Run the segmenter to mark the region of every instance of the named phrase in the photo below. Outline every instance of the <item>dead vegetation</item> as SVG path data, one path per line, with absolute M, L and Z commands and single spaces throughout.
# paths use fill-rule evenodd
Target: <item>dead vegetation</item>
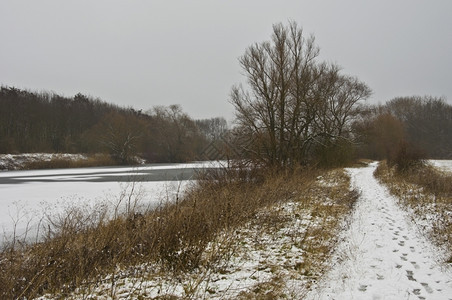
M 135 297 L 169 299 L 173 295 L 188 297 L 203 297 L 208 293 L 214 295 L 231 293 L 231 289 L 223 290 L 211 283 L 220 281 L 221 276 L 232 274 L 250 259 L 250 253 L 260 253 L 257 270 L 266 276 L 249 275 L 253 278 L 246 287 L 232 293 L 244 299 L 265 296 L 282 295 L 287 292 L 287 279 L 295 280 L 314 281 L 326 270 L 325 261 L 335 244 L 336 236 L 345 217 L 352 207 L 357 195 L 349 190 L 348 177 L 340 170 L 322 174 L 318 171 L 300 170 L 289 172 L 271 172 L 244 168 L 223 170 L 207 174 L 183 197 L 177 198 L 170 204 L 162 205 L 154 210 L 143 213 L 132 211 L 112 217 L 101 207 L 87 215 L 76 209 L 67 212 L 66 216 L 48 225 L 46 237 L 41 243 L 4 248 L 0 256 L 0 297 L 5 299 L 37 297 L 46 294 L 46 298 L 87 297 L 93 293 L 114 298 L 121 294 L 122 287 L 133 285 L 126 292 Z M 275 261 L 267 251 L 277 246 L 276 255 L 280 260 Z M 159 291 L 153 295 L 149 290 Z
M 412 209 L 414 213 L 413 221 L 430 236 L 437 246 L 445 250 L 448 256 L 447 262 L 452 264 L 452 175 L 436 169 L 430 165 L 421 163 L 407 169 L 399 170 L 395 167 L 389 167 L 385 162 L 381 162 L 375 173 L 376 177 L 388 187 L 391 193 L 400 199 L 400 203 Z
M 109 166 L 116 165 L 117 163 L 110 155 L 104 154 L 97 154 L 95 155 L 89 155 L 88 157 L 80 159 L 73 159 L 64 157 L 56 156 L 49 160 L 36 160 L 27 162 L 23 165 L 22 169 L 26 170 L 39 169 L 45 169 L 68 168 L 84 168 L 88 167 Z
M 68 168 L 98 167 L 99 166 L 110 166 L 119 164 L 108 154 L 88 154 L 84 155 L 80 154 L 36 153 L 32 154 L 14 154 L 0 155 L 0 170 L 24 170 L 45 169 Z

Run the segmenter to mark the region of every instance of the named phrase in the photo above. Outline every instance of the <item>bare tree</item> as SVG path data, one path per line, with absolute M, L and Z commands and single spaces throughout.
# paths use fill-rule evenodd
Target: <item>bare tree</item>
M 136 162 L 136 157 L 139 151 L 141 142 L 143 137 L 143 133 L 146 129 L 146 124 L 135 118 L 131 115 L 124 115 L 117 113 L 109 113 L 99 123 L 94 126 L 93 130 L 96 134 L 94 135 L 99 138 L 99 142 L 105 146 L 116 161 L 122 164 L 130 164 Z
M 227 120 L 222 117 L 215 117 L 215 118 L 196 120 L 195 122 L 201 133 L 202 134 L 203 134 L 206 139 L 210 141 L 214 141 L 219 139 L 224 135 L 227 133 L 228 129 Z
M 202 137 L 194 120 L 189 117 L 182 109 L 180 105 L 172 105 L 168 106 L 158 106 L 154 107 L 146 113 L 154 119 L 155 123 L 154 129 L 157 136 L 157 140 L 162 153 L 165 157 L 164 160 L 171 162 L 183 162 L 195 159 L 196 154 L 200 152 L 201 142 Z
M 366 85 L 355 78 L 341 75 L 336 65 L 316 62 L 320 49 L 315 45 L 313 36 L 305 38 L 301 29 L 293 22 L 286 27 L 281 24 L 274 25 L 271 41 L 250 46 L 239 60 L 241 66 L 248 80 L 248 89 L 241 86 L 233 86 L 231 94 L 231 103 L 235 106 L 238 125 L 242 128 L 241 132 L 253 138 L 255 142 L 248 150 L 249 155 L 268 165 L 285 166 L 304 161 L 309 157 L 314 146 L 328 146 L 342 139 L 350 138 L 347 134 L 358 101 L 365 99 L 370 95 L 371 91 Z

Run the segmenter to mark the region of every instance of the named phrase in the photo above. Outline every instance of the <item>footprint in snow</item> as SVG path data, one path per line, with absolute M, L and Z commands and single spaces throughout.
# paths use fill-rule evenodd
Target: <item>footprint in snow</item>
M 361 286 L 357 289 L 360 291 L 365 292 L 367 289 L 367 285 L 359 285 Z
M 401 241 L 397 244 L 400 246 L 404 246 L 405 244 L 405 242 L 403 241 Z
M 403 256 L 401 256 L 400 259 L 404 261 L 407 261 L 407 258 Z
M 411 252 L 413 252 L 414 254 L 415 250 L 415 249 L 412 245 L 410 248 Z
M 427 283 L 421 283 L 421 284 L 427 292 L 431 294 L 432 292 L 433 294 L 433 289 L 430 287 L 429 286 Z
M 414 267 L 415 269 L 419 269 L 420 268 L 418 264 L 416 262 L 412 261 L 411 263 Z
M 419 289 L 414 289 L 413 292 L 413 294 L 418 295 L 420 295 L 421 290 Z
M 407 270 L 406 273 L 407 271 L 407 275 L 406 275 L 409 280 L 412 281 L 416 281 L 418 280 L 414 279 L 413 275 L 413 271 L 411 271 Z

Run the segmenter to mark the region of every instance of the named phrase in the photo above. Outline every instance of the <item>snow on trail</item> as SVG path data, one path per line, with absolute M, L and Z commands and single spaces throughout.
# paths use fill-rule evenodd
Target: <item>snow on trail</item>
M 361 196 L 356 205 L 349 228 L 341 236 L 342 240 L 337 249 L 333 258 L 334 264 L 331 270 L 310 294 L 308 299 L 452 299 L 452 269 L 439 265 L 440 254 L 425 238 L 420 235 L 409 220 L 406 213 L 396 205 L 396 201 L 389 193 L 372 175 L 378 164 L 374 163 L 365 168 L 348 169 L 353 187 L 361 192 Z

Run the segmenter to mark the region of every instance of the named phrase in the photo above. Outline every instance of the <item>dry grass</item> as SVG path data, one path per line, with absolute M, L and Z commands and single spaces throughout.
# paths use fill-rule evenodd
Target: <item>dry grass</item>
M 208 289 L 213 273 L 230 272 L 228 265 L 243 254 L 243 249 L 266 248 L 268 239 L 288 237 L 291 245 L 281 246 L 281 254 L 290 246 L 300 249 L 303 259 L 279 266 L 269 260 L 267 267 L 271 269 L 274 276 L 265 282 L 261 281 L 251 289 L 240 294 L 243 298 L 281 295 L 282 278 L 300 276 L 315 281 L 327 268 L 325 263 L 335 244 L 335 240 L 343 220 L 352 208 L 357 195 L 349 190 L 348 177 L 341 171 L 335 171 L 321 177 L 318 171 L 300 170 L 289 173 L 242 169 L 209 173 L 182 198 L 145 213 L 138 213 L 132 210 L 112 218 L 101 208 L 88 214 L 75 210 L 69 211 L 65 218 L 54 220 L 49 225 L 46 238 L 42 243 L 16 248 L 5 248 L 0 256 L 0 299 L 31 298 L 48 293 L 58 298 L 65 298 L 71 295 L 88 295 L 99 285 L 107 286 L 103 293 L 115 299 L 121 292 L 121 280 L 127 277 L 136 279 L 137 298 L 151 297 L 140 289 L 152 278 L 159 278 L 158 282 L 165 282 L 164 278 L 180 279 L 186 297 L 215 292 Z M 177 291 L 163 286 L 158 286 L 159 299 L 170 299 Z
M 386 162 L 381 162 L 375 173 L 376 177 L 387 185 L 391 193 L 399 198 L 401 203 L 412 209 L 415 214 L 413 221 L 431 237 L 435 244 L 446 251 L 448 256 L 447 262 L 452 263 L 452 175 L 442 172 L 429 165 L 425 164 L 419 165 L 414 168 L 407 169 L 402 172 L 398 172 L 395 167 L 388 167 Z
M 26 170 L 39 169 L 44 169 L 67 168 L 80 168 L 100 166 L 107 166 L 116 165 L 117 163 L 112 159 L 110 155 L 104 154 L 97 154 L 87 157 L 89 158 L 75 160 L 68 158 L 56 156 L 50 160 L 36 160 L 28 162 L 23 165 L 22 169 Z

